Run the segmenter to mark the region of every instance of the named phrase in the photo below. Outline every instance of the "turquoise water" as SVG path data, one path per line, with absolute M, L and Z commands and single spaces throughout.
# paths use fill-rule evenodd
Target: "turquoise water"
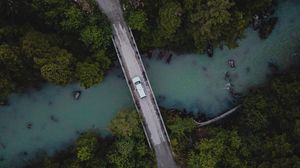
M 155 58 L 144 60 L 155 93 L 160 105 L 164 107 L 186 109 L 195 113 L 200 112 L 210 116 L 216 115 L 227 109 L 234 103 L 226 86 L 229 82 L 224 79 L 226 71 L 230 74 L 234 91 L 244 93 L 248 88 L 264 83 L 270 71 L 268 67 L 269 62 L 277 63 L 282 69 L 299 58 L 300 31 L 300 2 L 290 1 L 284 1 L 275 14 L 279 17 L 279 21 L 270 37 L 266 40 L 260 40 L 255 32 L 250 29 L 246 31 L 247 38 L 240 42 L 240 47 L 232 50 L 226 49 L 216 50 L 213 59 L 203 55 L 189 54 L 174 56 L 170 64 L 166 64 L 162 61 Z M 80 89 L 78 85 L 70 85 L 64 88 L 51 85 L 46 85 L 41 91 L 33 91 L 28 94 L 10 96 L 11 107 L 0 108 L 0 161 L 0 167 L 6 167 L 13 162 L 17 164 L 26 163 L 37 151 L 44 150 L 51 153 L 66 146 L 76 138 L 79 132 L 92 128 L 96 128 L 107 133 L 107 126 L 110 121 L 117 111 L 125 107 L 133 107 L 130 95 L 119 67 L 110 72 L 101 85 L 87 90 L 83 90 L 81 98 L 78 102 L 72 98 L 72 91 Z M 236 60 L 236 69 L 230 68 L 227 63 L 228 59 Z M 31 130 L 27 128 L 27 124 L 32 124 Z

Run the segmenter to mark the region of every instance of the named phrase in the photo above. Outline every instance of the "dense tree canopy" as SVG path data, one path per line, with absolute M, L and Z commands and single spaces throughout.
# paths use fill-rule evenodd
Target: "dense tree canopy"
M 132 29 L 140 31 L 146 31 L 147 27 L 146 29 L 146 20 L 147 20 L 145 12 L 141 10 L 137 10 L 135 11 L 130 11 L 128 18 L 128 24 Z
M 95 153 L 95 151 L 97 148 L 97 134 L 94 133 L 96 132 L 86 132 L 88 133 L 84 134 L 76 140 L 76 152 L 77 158 L 81 161 L 85 161 L 90 160 L 94 157 Z
M 257 167 L 261 168 L 270 167 L 278 168 L 285 167 L 290 167 L 294 168 L 299 167 L 300 163 L 299 144 L 299 130 L 300 107 L 299 102 L 300 94 L 299 90 L 300 86 L 300 77 L 298 71 L 293 73 L 280 75 L 274 78 L 269 84 L 262 88 L 253 89 L 249 94 L 242 99 L 242 108 L 234 117 L 229 119 L 228 123 L 223 122 L 223 125 L 217 125 L 204 128 L 192 132 L 192 135 L 182 135 L 182 137 L 191 136 L 189 144 L 181 141 L 175 145 L 175 151 L 180 162 L 184 167 L 210 167 L 214 168 L 225 167 L 243 167 L 248 168 Z
M 111 122 L 110 129 L 114 135 L 118 136 L 127 137 L 137 136 L 141 133 L 139 120 L 138 116 L 134 111 L 124 110 L 123 112 L 119 113 L 118 114 Z
M 71 80 L 72 73 L 67 67 L 63 65 L 50 63 L 51 64 L 47 64 L 43 66 L 42 66 L 41 70 L 41 74 L 46 80 L 55 84 L 61 85 L 65 85 L 69 83 Z
M 203 52 L 206 47 L 209 44 L 215 47 L 221 46 L 224 44 L 230 48 L 237 46 L 237 40 L 244 37 L 244 31 L 250 23 L 254 14 L 260 13 L 272 5 L 272 0 L 258 0 L 254 1 L 244 0 L 163 0 L 142 0 L 141 3 L 133 3 L 136 1 L 128 0 L 122 0 L 125 7 L 125 15 L 132 29 L 136 30 L 137 40 L 141 49 L 146 50 L 150 48 L 162 48 L 167 47 L 176 50 L 180 50 L 184 51 L 189 50 Z
M 103 79 L 103 73 L 100 69 L 99 65 L 96 63 L 78 63 L 76 69 L 76 75 L 80 83 L 80 85 L 86 88 L 88 88 L 102 81 Z
M 46 81 L 59 85 L 65 85 L 71 82 L 79 81 L 83 87 L 88 88 L 101 82 L 105 72 L 111 66 L 111 52 L 109 48 L 111 44 L 111 37 L 110 26 L 105 16 L 100 12 L 96 3 L 92 0 L 88 0 L 85 2 L 89 8 L 83 8 L 80 3 L 67 0 L 27 0 L 21 1 L 9 0 L 5 0 L 0 3 L 1 7 L 0 34 L 0 67 L 2 79 L 0 82 L 0 86 L 1 97 L 6 97 L 11 93 L 17 91 L 21 91 L 25 88 L 38 86 Z
M 112 131 L 113 137 L 102 137 L 98 134 L 98 130 L 91 130 L 84 133 L 79 136 L 73 145 L 68 148 L 65 152 L 59 152 L 52 157 L 46 157 L 41 163 L 34 165 L 30 165 L 31 168 L 96 168 L 105 168 L 109 167 L 120 168 L 153 168 L 154 166 L 153 156 L 152 152 L 148 146 L 139 121 L 137 111 L 125 109 L 120 111 L 113 120 L 110 126 L 110 130 Z M 121 127 L 124 125 L 125 128 Z
M 162 6 L 159 10 L 159 21 L 160 33 L 163 37 L 161 38 L 166 39 L 170 39 L 172 35 L 174 35 L 179 27 L 180 27 L 181 21 L 182 9 L 179 3 L 178 2 L 170 1 L 166 1 L 166 2 L 162 4 Z

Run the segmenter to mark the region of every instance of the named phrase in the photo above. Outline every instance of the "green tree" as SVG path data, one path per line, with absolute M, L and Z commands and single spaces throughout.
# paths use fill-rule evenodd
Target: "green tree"
M 114 145 L 114 147 L 115 151 L 110 151 L 112 152 L 108 154 L 108 160 L 117 168 L 122 168 L 135 167 L 134 164 L 135 160 L 132 158 L 130 157 L 133 155 L 135 143 L 133 141 L 123 140 L 118 140 Z
M 140 126 L 139 119 L 137 112 L 133 110 L 123 109 L 125 110 L 120 111 L 116 116 L 111 122 L 109 127 L 112 132 L 115 136 L 128 137 L 133 137 L 139 135 L 139 136 L 142 135 Z
M 234 3 L 228 0 L 196 0 L 192 1 L 190 0 L 184 3 L 190 12 L 188 15 L 189 19 L 190 32 L 194 40 L 195 45 L 198 50 L 201 51 L 205 48 L 208 42 L 215 44 L 221 40 L 223 32 L 224 27 L 228 26 L 230 23 L 232 15 L 231 16 L 230 10 L 234 5 Z
M 42 165 L 42 168 L 60 168 L 60 167 L 59 163 L 54 161 L 50 158 L 45 158 Z
M 95 155 L 98 144 L 97 138 L 97 134 L 95 132 L 91 131 L 82 135 L 77 139 L 75 144 L 76 148 L 76 152 L 77 158 L 81 161 L 87 161 L 92 159 Z
M 243 131 L 248 132 L 246 131 L 255 132 L 264 129 L 268 126 L 269 122 L 268 121 L 268 117 L 265 112 L 269 107 L 268 102 L 268 98 L 261 94 L 263 93 L 258 91 L 255 93 L 251 93 L 250 92 L 251 96 L 247 96 L 244 100 L 242 104 L 243 111 L 244 111 L 241 116 L 240 122 L 239 122 L 243 129 L 246 129 Z
M 159 24 L 161 27 L 161 33 L 163 38 L 168 39 L 175 33 L 180 26 L 181 22 L 182 9 L 179 3 L 174 1 L 169 0 L 165 0 L 165 1 L 162 6 L 159 10 Z
M 60 24 L 62 28 L 63 29 L 67 31 L 75 32 L 80 30 L 80 28 L 84 25 L 85 19 L 83 14 L 81 10 L 80 12 L 80 9 L 74 6 L 71 6 L 71 7 L 67 9 L 64 11 L 65 19 L 62 20 Z
M 246 167 L 246 166 L 243 160 L 239 158 L 241 154 L 240 152 L 242 145 L 241 138 L 236 131 L 228 131 L 221 129 L 215 129 L 217 130 L 212 129 L 211 132 L 214 136 L 210 138 L 205 138 L 200 140 L 195 147 L 197 149 L 190 152 L 189 157 L 187 161 L 187 167 L 192 168 L 215 168 L 220 166 L 225 167 L 237 168 Z
M 61 25 L 60 23 L 64 18 L 64 14 L 67 8 L 68 9 L 72 4 L 68 3 L 68 1 L 64 0 L 33 0 L 32 4 L 33 10 L 34 8 L 38 12 L 40 16 L 44 21 L 47 25 L 52 26 L 57 29 L 59 29 Z
M 102 81 L 104 76 L 103 71 L 101 71 L 99 65 L 96 63 L 78 63 L 76 69 L 76 75 L 80 83 L 80 85 L 86 88 L 88 88 L 96 84 L 97 84 Z
M 132 167 L 143 168 L 148 168 L 152 167 L 153 156 L 151 152 L 146 144 L 146 140 L 141 127 L 139 121 L 138 115 L 136 111 L 131 111 L 127 109 L 124 109 L 117 114 L 115 118 L 111 122 L 110 127 L 109 127 L 113 134 L 113 135 L 117 137 L 117 141 L 111 146 L 107 155 L 107 159 L 113 166 L 111 167 L 122 168 Z
M 41 67 L 41 73 L 42 77 L 48 81 L 53 83 L 56 84 L 61 85 L 65 85 L 69 83 L 71 81 L 72 77 L 72 73 L 67 67 L 63 65 L 50 63 L 51 64 L 47 64 Z
M 21 61 L 20 57 L 18 53 L 17 54 L 18 50 L 15 46 L 15 48 L 13 48 L 6 44 L 2 44 L 4 45 L 0 45 L 0 64 L 1 68 L 0 69 L 3 70 L 11 71 L 15 71 L 21 67 L 22 65 L 22 59 Z
M 81 39 L 85 44 L 86 46 L 90 47 L 94 50 L 99 50 L 103 49 L 109 45 L 110 45 L 111 40 L 110 31 L 106 28 L 104 28 L 96 26 L 86 26 L 81 32 Z
M 147 27 L 146 23 L 147 19 L 145 12 L 142 10 L 133 10 L 129 12 L 128 21 L 128 25 L 134 30 L 142 31 L 146 31 Z
M 59 47 L 51 47 L 50 49 L 49 47 L 48 53 L 44 53 L 44 55 L 40 55 L 39 57 L 34 57 L 33 59 L 36 64 L 40 66 L 44 66 L 43 65 L 52 63 L 55 64 L 59 64 L 67 67 L 71 64 L 73 60 L 72 56 L 67 50 L 58 48 Z
M 33 31 L 35 32 L 28 32 L 25 36 L 22 41 L 22 49 L 26 55 L 27 56 L 31 58 L 44 56 L 45 54 L 49 52 L 50 46 L 49 42 L 46 36 L 43 34 L 39 32 Z
M 6 97 L 10 94 L 15 90 L 15 86 L 14 82 L 10 80 L 5 78 L 3 74 L 2 76 L 0 73 L 0 98 L 2 97 Z
M 110 66 L 112 62 L 111 58 L 109 57 L 105 51 L 106 50 L 100 50 L 98 51 L 93 55 L 93 59 L 99 64 L 101 69 L 103 70 L 107 70 Z
M 192 132 L 196 127 L 195 121 L 191 118 L 187 118 L 181 117 L 177 115 L 175 116 L 177 117 L 173 117 L 170 121 L 169 119 L 167 123 L 169 129 L 171 130 L 172 134 L 172 136 L 177 137 L 181 137 L 185 135 L 186 134 L 191 134 Z

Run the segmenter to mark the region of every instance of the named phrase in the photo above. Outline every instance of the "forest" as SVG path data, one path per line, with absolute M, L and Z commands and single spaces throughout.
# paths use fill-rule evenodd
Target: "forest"
M 39 88 L 46 82 L 64 86 L 73 82 L 79 82 L 82 87 L 88 88 L 100 83 L 116 58 L 111 41 L 111 32 L 110 25 L 106 17 L 102 14 L 94 0 L 82 0 L 78 1 L 68 0 L 1 0 L 0 5 L 0 99 L 4 99 L 12 93 L 21 92 L 29 88 Z M 273 8 L 276 3 L 271 0 L 235 0 L 231 1 L 227 0 L 122 0 L 124 14 L 129 26 L 133 29 L 140 49 L 144 52 L 157 48 L 164 48 L 187 52 L 203 52 L 206 48 L 221 47 L 226 46 L 232 48 L 237 46 L 237 40 L 243 38 L 245 29 L 253 22 L 257 22 L 256 26 L 262 38 L 266 38 L 271 31 L 277 19 L 272 16 Z M 257 16 L 258 20 L 253 21 L 253 15 Z
M 95 1 L 85 1 L 90 3 L 82 4 L 67 0 L 26 0 L 22 1 L 8 0 L 2 0 L 0 3 L 0 92 L 0 98 L 6 97 L 13 92 L 20 92 L 33 87 L 37 88 L 46 82 L 64 86 L 72 82 L 79 82 L 82 87 L 88 88 L 102 81 L 105 73 L 111 65 L 114 57 L 114 52 L 110 50 L 111 44 L 111 34 L 110 25 L 106 18 L 99 9 Z
M 255 21 L 256 23 L 254 28 L 258 30 L 261 37 L 266 38 L 271 31 L 277 19 L 271 16 L 274 11 L 275 1 L 271 0 L 122 0 L 123 7 L 125 12 L 125 17 L 130 27 L 133 29 L 140 49 L 144 51 L 155 48 L 164 48 L 174 50 L 180 52 L 198 52 L 202 53 L 207 47 L 223 48 L 223 46 L 233 48 L 238 46 L 237 41 L 244 37 L 244 31 L 253 22 L 253 16 L 256 15 L 259 21 Z
M 64 86 L 73 82 L 79 82 L 82 87 L 88 88 L 103 81 L 106 72 L 112 65 L 115 58 L 114 50 L 111 43 L 111 31 L 109 22 L 99 9 L 95 1 L 91 0 L 77 2 L 70 0 L 0 0 L 0 99 L 4 98 L 15 92 L 21 92 L 29 88 L 38 88 L 47 82 Z M 240 100 L 241 108 L 238 112 L 223 121 L 204 128 L 198 128 L 192 115 L 186 115 L 177 110 L 162 109 L 163 116 L 171 139 L 171 143 L 177 162 L 181 167 L 196 168 L 217 168 L 221 167 L 240 168 L 283 168 L 300 168 L 300 78 L 299 71 L 295 70 L 287 73 L 277 74 L 269 83 L 262 87 L 253 89 Z M 261 17 L 267 15 L 267 19 L 262 21 L 257 29 L 260 36 L 266 38 L 277 19 L 270 15 L 275 2 L 271 0 L 138 0 L 122 0 L 126 19 L 129 25 L 133 29 L 140 49 L 144 52 L 156 48 L 165 48 L 189 52 L 203 52 L 209 46 L 216 48 L 226 46 L 230 48 L 237 47 L 237 41 L 244 37 L 245 29 L 254 22 L 253 16 Z M 131 167 L 142 168 L 152 168 L 156 166 L 153 152 L 149 148 L 140 123 L 140 117 L 135 110 L 125 109 L 119 112 L 111 122 L 109 127 L 110 135 L 101 135 L 98 130 L 92 130 L 82 133 L 69 147 L 50 156 L 44 153 L 38 153 L 36 159 L 23 167 L 28 168 L 100 168 L 104 167 L 125 168 Z
M 174 151 L 177 162 L 182 168 L 218 168 L 222 167 L 239 168 L 251 168 L 255 167 L 262 168 L 298 168 L 300 165 L 300 106 L 299 102 L 300 96 L 300 76 L 297 69 L 297 71 L 277 75 L 266 85 L 262 87 L 252 89 L 249 94 L 241 99 L 241 109 L 231 116 L 213 125 L 201 128 L 197 127 L 192 115 L 188 115 L 177 110 L 173 110 L 161 109 L 171 140 L 171 144 Z M 34 164 L 28 167 L 49 168 L 99 168 L 103 167 L 126 168 L 130 167 L 141 168 L 155 167 L 155 161 L 153 153 L 148 146 L 140 122 L 137 111 L 125 109 L 119 112 L 111 122 L 109 129 L 112 135 L 102 136 L 95 129 L 82 134 L 70 147 L 63 151 L 57 152 L 55 156 L 49 157 L 40 155 Z

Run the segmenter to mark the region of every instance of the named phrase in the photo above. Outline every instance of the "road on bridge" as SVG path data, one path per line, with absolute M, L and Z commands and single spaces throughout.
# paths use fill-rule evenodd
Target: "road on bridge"
M 132 33 L 125 22 L 122 15 L 122 11 L 120 5 L 119 0 L 97 0 L 101 8 L 111 21 L 113 30 L 113 40 L 119 60 L 125 76 L 127 83 L 132 95 L 135 104 L 137 109 L 143 118 L 142 122 L 143 124 L 144 131 L 150 146 L 155 150 L 156 159 L 159 168 L 177 168 L 170 146 L 168 134 L 166 129 L 159 109 L 142 61 Z M 136 76 L 140 76 L 142 82 L 147 96 L 141 99 L 131 81 L 131 79 Z

